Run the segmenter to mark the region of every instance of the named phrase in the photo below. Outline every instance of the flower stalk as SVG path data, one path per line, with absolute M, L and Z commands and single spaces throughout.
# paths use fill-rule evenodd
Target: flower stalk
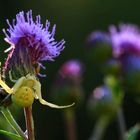
M 105 116 L 101 116 L 96 123 L 93 131 L 92 135 L 89 140 L 101 140 L 103 136 L 107 126 L 109 122 L 109 118 Z
M 126 135 L 126 128 L 125 121 L 123 113 L 122 108 L 120 108 L 117 113 L 118 122 L 120 133 L 120 140 L 126 140 L 125 133 Z
M 67 140 L 77 140 L 76 127 L 75 114 L 73 109 L 66 109 L 64 112 L 65 121 L 67 130 L 66 134 L 67 132 Z
M 34 123 L 32 113 L 32 106 L 28 107 L 25 107 L 24 110 L 26 124 L 27 134 L 28 136 L 28 140 L 35 140 L 34 131 Z

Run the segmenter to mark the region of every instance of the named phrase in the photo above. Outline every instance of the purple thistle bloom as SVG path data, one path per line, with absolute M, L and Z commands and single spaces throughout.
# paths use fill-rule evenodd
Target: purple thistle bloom
M 52 95 L 56 101 L 62 103 L 66 104 L 65 103 L 73 101 L 77 103 L 81 103 L 82 102 L 84 98 L 83 89 L 81 86 L 82 82 L 82 78 L 84 70 L 84 66 L 82 62 L 78 60 L 74 59 L 67 61 L 59 68 L 58 74 L 52 88 Z
M 86 42 L 86 47 L 87 57 L 89 60 L 89 61 L 100 64 L 103 63 L 109 59 L 110 59 L 110 58 L 112 55 L 112 47 L 111 40 L 109 34 L 108 34 L 104 32 L 96 31 L 94 32 L 93 32 L 87 37 Z
M 107 86 L 100 86 L 102 87 L 98 87 L 93 90 L 92 96 L 91 99 L 92 97 L 95 101 L 102 102 L 107 102 L 112 100 L 112 97 L 111 92 Z
M 9 63 L 16 63 L 13 65 L 18 65 L 18 67 L 22 65 L 23 64 L 27 66 L 31 67 L 35 64 L 45 60 L 54 60 L 55 56 L 56 58 L 64 48 L 64 44 L 65 42 L 66 41 L 62 40 L 59 42 L 55 41 L 54 37 L 55 33 L 55 25 L 53 26 L 52 31 L 49 31 L 50 23 L 51 22 L 46 21 L 46 24 L 44 28 L 42 23 L 41 25 L 41 19 L 40 15 L 36 16 L 36 20 L 34 21 L 32 16 L 32 12 L 31 10 L 25 14 L 24 12 L 19 12 L 16 16 L 16 20 L 13 20 L 13 24 L 11 25 L 7 19 L 8 26 L 9 24 L 9 29 L 5 30 L 3 30 L 6 36 L 5 41 L 9 43 L 12 46 L 6 50 L 6 52 L 10 51 L 9 55 L 5 63 L 4 72 L 7 68 L 7 67 L 11 68 L 11 64 Z
M 93 32 L 89 35 L 87 39 L 87 43 L 88 47 L 90 47 L 94 46 L 99 43 L 99 44 L 103 43 L 106 44 L 110 44 L 110 39 L 108 34 L 104 32 L 96 31 L 94 32 Z M 98 46 L 101 47 L 101 46 L 102 45 Z
M 140 31 L 137 26 L 136 26 L 129 24 L 121 24 L 118 29 L 116 27 L 112 26 L 111 26 L 110 30 L 111 38 L 113 46 L 113 52 L 115 57 L 118 57 L 116 58 L 123 56 L 121 55 L 130 54 L 140 55 Z
M 83 73 L 83 66 L 81 62 L 77 60 L 71 60 L 69 61 L 68 61 L 62 65 L 62 66 L 59 72 L 62 77 L 64 78 L 71 77 L 71 78 L 74 77 L 80 77 Z

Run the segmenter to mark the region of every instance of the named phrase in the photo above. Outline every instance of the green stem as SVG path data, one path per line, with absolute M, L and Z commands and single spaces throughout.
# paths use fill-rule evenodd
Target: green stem
M 93 133 L 89 140 L 101 140 L 104 134 L 104 132 L 108 124 L 109 120 L 107 117 L 103 116 L 99 118 L 95 125 L 95 127 L 93 131 Z
M 120 139 L 122 140 L 126 140 L 125 135 L 126 131 L 126 127 L 123 113 L 122 108 L 120 108 L 117 113 L 118 122 L 120 133 Z
M 34 131 L 34 123 L 32 113 L 32 107 L 25 107 L 24 110 L 26 125 L 26 127 L 28 136 L 28 140 L 35 140 Z
M 75 114 L 73 109 L 66 109 L 64 113 L 65 120 L 67 131 L 67 140 L 77 140 L 76 129 L 76 123 L 75 118 Z
M 18 134 L 25 140 L 27 140 L 27 139 L 24 133 L 15 120 L 12 115 L 8 108 L 1 108 L 1 111 L 4 116 L 8 122 L 11 126 L 16 132 Z

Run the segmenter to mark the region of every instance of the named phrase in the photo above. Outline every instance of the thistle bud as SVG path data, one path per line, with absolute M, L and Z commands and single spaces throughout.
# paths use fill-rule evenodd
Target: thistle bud
M 107 86 L 100 86 L 102 87 L 98 87 L 94 89 L 89 99 L 88 104 L 88 109 L 90 112 L 91 116 L 95 115 L 97 117 L 101 116 L 106 115 L 109 117 L 115 114 L 113 113 L 116 113 L 117 109 L 117 107 L 115 103 L 114 105 L 112 94 L 110 90 Z
M 74 102 L 77 104 L 82 102 L 84 97 L 83 90 L 81 85 L 82 79 L 83 69 L 83 65 L 80 61 L 76 60 L 70 60 L 63 64 L 58 73 L 58 76 L 53 86 L 52 95 L 55 99 L 58 102 L 62 104 Z
M 87 57 L 91 60 L 97 63 L 102 63 L 109 59 L 112 55 L 112 51 L 111 42 L 109 35 L 103 32 L 94 32 L 92 33 L 91 33 L 87 39 L 87 47 L 88 55 Z
M 110 28 L 111 38 L 113 46 L 113 54 L 114 58 L 118 59 L 118 60 L 120 63 L 122 72 L 122 76 L 124 80 L 124 84 L 126 89 L 129 93 L 133 92 L 133 96 L 135 92 L 136 93 L 135 95 L 140 93 L 140 83 L 139 85 L 140 77 L 140 32 L 138 27 L 134 25 L 128 24 L 122 24 L 118 27 L 120 28 L 117 28 L 113 26 Z

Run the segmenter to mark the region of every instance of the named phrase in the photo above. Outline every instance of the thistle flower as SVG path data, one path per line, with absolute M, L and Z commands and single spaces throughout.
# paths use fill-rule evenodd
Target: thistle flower
M 140 55 L 140 31 L 137 26 L 129 24 L 121 24 L 118 29 L 115 26 L 111 26 L 110 29 L 110 33 L 111 39 L 113 46 L 113 52 L 115 57 L 120 57 L 125 54 L 131 54 Z
M 56 25 L 53 26 L 52 31 L 49 31 L 50 23 L 49 21 L 46 21 L 46 24 L 44 28 L 42 23 L 41 25 L 41 19 L 40 15 L 36 16 L 36 20 L 34 21 L 32 16 L 32 12 L 31 9 L 28 13 L 20 12 L 16 15 L 16 18 L 17 19 L 13 20 L 13 24 L 10 24 L 9 20 L 7 20 L 8 26 L 9 24 L 9 29 L 5 30 L 3 30 L 6 36 L 5 41 L 9 43 L 11 46 L 4 52 L 6 52 L 10 51 L 3 70 L 4 72 L 8 69 L 16 69 L 16 70 L 19 74 L 18 78 L 29 73 L 34 73 L 34 69 L 33 68 L 34 64 L 38 64 L 42 66 L 39 62 L 47 60 L 53 61 L 55 57 L 57 57 L 64 48 L 64 44 L 65 42 L 66 41 L 62 40 L 59 42 L 55 41 L 54 37 Z M 13 75 L 13 70 L 12 73 L 13 77 L 15 73 Z
M 92 32 L 88 37 L 86 43 L 87 43 L 86 47 L 87 46 L 86 48 L 88 52 L 87 58 L 88 57 L 91 61 L 92 59 L 92 64 L 93 62 L 93 61 L 97 63 L 103 63 L 107 60 L 112 56 L 112 49 L 111 44 L 112 46 L 110 38 L 108 34 L 104 32 L 94 31 L 96 32 Z
M 69 61 L 68 61 L 62 65 L 62 66 L 59 71 L 59 74 L 62 76 L 60 77 L 67 78 L 72 78 L 81 77 L 83 73 L 83 66 L 81 62 L 77 60 L 71 60 Z
M 95 44 L 97 43 L 101 44 L 102 43 L 106 44 L 109 43 L 110 45 L 110 40 L 109 35 L 103 32 L 98 31 L 94 31 L 96 32 L 93 32 L 89 35 L 87 39 L 87 43 L 89 44 L 89 48 L 90 47 Z
M 113 99 L 111 91 L 108 87 L 104 85 L 105 86 L 98 87 L 94 89 L 89 99 L 88 104 L 88 108 L 91 113 L 91 114 L 95 114 L 96 116 L 100 116 L 106 113 L 112 114 L 112 111 L 114 114 L 114 108 L 115 108 L 114 104 L 111 103 L 113 103 Z
M 61 66 L 58 72 L 58 74 L 52 89 L 52 95 L 55 100 L 59 103 L 64 104 L 71 102 L 76 102 L 77 104 L 82 102 L 84 97 L 83 96 L 83 89 L 81 85 L 82 78 L 84 70 L 83 71 L 84 67 L 83 65 L 80 61 L 76 60 L 73 59 L 66 62 Z
M 16 15 L 16 24 L 14 19 L 13 21 L 13 25 L 10 24 L 8 20 L 7 21 L 9 28 L 10 29 L 7 29 L 8 34 L 4 29 L 4 32 L 6 36 L 5 41 L 6 41 L 12 46 L 5 51 L 6 52 L 10 51 L 3 70 L 5 76 L 5 72 L 8 71 L 9 73 L 9 77 L 11 81 L 15 82 L 14 86 L 11 89 L 1 78 L 1 73 L 0 76 L 0 84 L 2 87 L 7 93 L 12 95 L 12 101 L 23 107 L 28 107 L 32 105 L 34 101 L 34 99 L 38 99 L 39 100 L 41 104 L 56 108 L 63 108 L 71 106 L 72 105 L 64 106 L 59 106 L 48 102 L 43 99 L 42 100 L 41 89 L 41 84 L 36 76 L 38 74 L 36 69 L 38 69 L 34 65 L 38 64 L 41 65 L 40 62 L 46 60 L 52 60 L 60 54 L 60 51 L 62 51 L 64 47 L 64 40 L 63 40 L 59 42 L 54 41 L 55 28 L 55 24 L 51 32 L 48 31 L 50 24 L 47 20 L 46 25 L 44 29 L 42 23 L 41 25 L 40 16 L 36 16 L 36 20 L 34 23 L 32 16 L 32 11 L 28 11 L 25 16 L 23 11 Z M 13 81 L 13 77 L 17 79 Z
M 121 24 L 118 29 L 113 26 L 110 29 L 111 38 L 113 47 L 113 53 L 114 57 L 118 59 L 120 62 L 123 75 L 125 87 L 127 88 L 129 92 L 131 91 L 137 93 L 139 93 L 140 89 L 139 90 L 140 72 L 140 31 L 138 27 L 134 25 L 126 24 Z
M 88 104 L 88 108 L 92 116 L 95 112 L 95 114 L 97 117 L 104 115 L 103 116 L 113 117 L 114 115 L 118 110 L 118 108 L 119 108 L 123 98 L 123 94 L 122 90 L 120 86 L 120 82 L 113 76 L 112 75 L 108 75 L 104 80 L 104 85 L 98 87 L 94 89 L 89 99 Z

